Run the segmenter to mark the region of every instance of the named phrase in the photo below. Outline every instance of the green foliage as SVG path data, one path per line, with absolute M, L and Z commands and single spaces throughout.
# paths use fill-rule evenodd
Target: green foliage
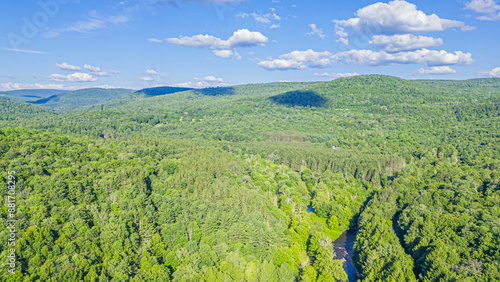
M 53 115 L 53 112 L 45 109 L 38 106 L 22 103 L 8 99 L 4 97 L 0 97 L 0 121 L 17 120 L 23 118 L 31 118 L 47 116 Z
M 347 276 L 332 249 L 332 243 L 344 230 L 357 228 L 354 261 L 362 281 L 500 281 L 500 209 L 499 79 L 480 79 L 461 81 L 408 81 L 392 77 L 374 75 L 352 77 L 317 83 L 274 83 L 194 90 L 171 88 L 155 88 L 142 91 L 90 89 L 66 93 L 32 92 L 46 106 L 59 109 L 56 113 L 37 106 L 0 98 L 0 171 L 16 170 L 16 217 L 17 239 L 15 249 L 19 267 L 15 274 L 7 276 L 7 264 L 2 265 L 1 281 L 345 281 Z M 10 235 L 6 225 L 9 207 L 5 203 L 0 210 L 3 224 L 0 235 L 5 243 Z M 0 186 L 7 187 L 6 174 L 0 176 Z M 3 243 L 0 252 L 6 258 L 9 247 Z M 31 95 L 22 92 L 11 94 L 17 97 Z M 316 213 L 305 212 L 310 205 Z
M 102 104 L 108 101 L 121 98 L 130 94 L 133 93 L 133 90 L 127 89 L 113 89 L 91 88 L 72 91 L 70 91 L 57 94 L 34 101 L 30 101 L 30 103 L 38 105 L 61 112 L 68 112 L 77 111 L 84 107 L 98 104 Z

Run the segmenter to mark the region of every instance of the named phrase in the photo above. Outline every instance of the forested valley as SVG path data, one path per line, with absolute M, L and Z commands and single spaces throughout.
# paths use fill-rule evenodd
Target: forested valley
M 92 89 L 69 92 L 31 91 L 0 93 L 0 190 L 5 200 L 1 210 L 0 249 L 3 262 L 14 249 L 17 267 L 12 275 L 6 262 L 1 264 L 1 281 L 500 281 L 500 79 L 476 79 L 460 81 L 420 80 L 409 81 L 390 76 L 368 75 L 311 83 L 288 82 L 196 89 L 166 87 L 136 91 Z M 357 275 L 348 275 L 345 269 L 346 261 L 336 255 L 333 242 L 347 230 L 356 230 L 352 259 Z M 15 180 L 15 246 L 9 245 L 12 206 L 8 199 Z

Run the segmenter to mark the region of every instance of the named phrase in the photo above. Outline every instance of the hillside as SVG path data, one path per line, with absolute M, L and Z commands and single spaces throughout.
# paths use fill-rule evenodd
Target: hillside
M 139 94 L 143 94 L 147 97 L 151 97 L 160 95 L 173 94 L 171 93 L 181 92 L 193 89 L 191 88 L 171 87 L 156 87 L 152 88 L 147 88 L 136 91 L 135 93 Z
M 84 107 L 104 103 L 108 101 L 121 98 L 134 92 L 132 89 L 113 89 L 91 88 L 78 90 L 66 92 L 50 96 L 45 98 L 29 102 L 31 103 L 62 112 L 72 112 Z
M 61 94 L 68 91 L 64 90 L 44 89 L 27 89 L 25 90 L 20 90 L 6 91 L 0 92 L 0 96 L 6 97 L 12 100 L 23 102 L 30 102 L 35 101 L 41 99 L 47 98 L 54 95 Z
M 36 106 L 3 99 L 9 110 L 0 112 L 0 164 L 5 171 L 18 171 L 19 240 L 15 252 L 22 268 L 14 278 L 38 279 L 126 281 L 346 281 L 348 277 L 333 249 L 332 242 L 348 229 L 356 233 L 351 257 L 362 281 L 495 281 L 500 280 L 500 92 L 500 79 L 478 79 L 462 81 L 410 81 L 388 76 L 368 75 L 311 83 L 274 83 L 173 91 L 167 95 L 155 95 L 170 89 L 156 89 L 150 94 L 132 93 L 102 104 L 80 108 L 78 112 L 51 114 Z M 0 184 L 7 186 L 7 176 L 0 176 Z M 68 98 L 65 103 L 70 110 L 73 100 Z M 9 236 L 5 227 L 0 236 Z M 1 251 L 5 256 L 9 249 L 2 247 Z M 7 218 L 6 205 L 2 217 Z
M 149 98 L 153 97 L 177 93 L 191 90 L 190 88 L 168 87 L 155 87 L 153 88 L 147 88 L 136 91 L 130 94 L 120 98 L 112 100 L 108 102 L 101 104 L 91 106 L 80 109 L 82 111 L 101 111 L 107 109 L 111 109 L 129 104 L 133 104 L 140 100 Z
M 0 97 L 0 120 L 6 121 L 10 120 L 23 119 L 27 119 L 39 117 L 46 116 L 54 115 L 55 114 L 51 111 L 38 106 L 11 100 L 4 97 Z

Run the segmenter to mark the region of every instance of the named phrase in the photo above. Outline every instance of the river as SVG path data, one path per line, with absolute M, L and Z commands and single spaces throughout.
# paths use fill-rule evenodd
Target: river
M 333 242 L 334 251 L 336 255 L 336 259 L 341 259 L 344 261 L 343 265 L 344 269 L 348 276 L 348 281 L 351 282 L 359 280 L 359 274 L 355 268 L 354 263 L 352 259 L 354 255 L 354 243 L 356 239 L 357 230 L 353 229 L 350 229 L 341 234 L 339 238 Z
M 333 248 L 336 256 L 335 259 L 340 259 L 344 261 L 343 265 L 344 269 L 348 276 L 348 282 L 358 281 L 360 276 L 354 265 L 352 258 L 354 257 L 354 243 L 356 239 L 357 229 L 351 229 L 342 233 L 333 243 Z M 315 212 L 311 204 L 306 211 L 308 212 Z

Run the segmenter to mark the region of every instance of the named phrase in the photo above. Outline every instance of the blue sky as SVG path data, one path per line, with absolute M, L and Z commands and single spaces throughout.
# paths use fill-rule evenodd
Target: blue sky
M 39 1 L 3 1 L 0 5 L 0 91 L 30 88 L 74 89 L 90 87 L 121 87 L 137 89 L 162 85 L 202 87 L 283 81 L 318 81 L 359 74 L 386 74 L 408 79 L 463 79 L 479 77 L 500 77 L 500 2 L 491 0 L 439 1 L 368 1 L 270 0 L 266 1 L 158 0 L 125 0 L 121 1 L 101 0 L 43 0 Z

